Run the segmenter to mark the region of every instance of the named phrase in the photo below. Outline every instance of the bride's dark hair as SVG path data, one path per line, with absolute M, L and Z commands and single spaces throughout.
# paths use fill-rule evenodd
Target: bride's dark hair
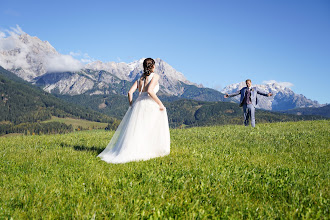
M 152 70 L 155 64 L 155 61 L 151 58 L 146 58 L 143 63 L 143 67 L 144 71 L 143 75 L 144 79 L 145 77 L 150 75 L 152 72 Z

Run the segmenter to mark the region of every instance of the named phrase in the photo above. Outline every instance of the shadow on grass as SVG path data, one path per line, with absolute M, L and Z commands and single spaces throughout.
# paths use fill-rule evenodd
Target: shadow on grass
M 70 145 L 63 143 L 61 143 L 61 147 L 70 147 L 77 151 L 92 151 L 98 153 L 96 154 L 100 154 L 104 149 L 105 148 L 92 147 L 88 147 L 81 145 Z
M 93 147 L 77 146 L 73 146 L 74 150 L 81 151 L 93 151 L 97 153 L 97 154 L 101 153 L 104 149 L 105 148 L 100 149 L 102 148 Z

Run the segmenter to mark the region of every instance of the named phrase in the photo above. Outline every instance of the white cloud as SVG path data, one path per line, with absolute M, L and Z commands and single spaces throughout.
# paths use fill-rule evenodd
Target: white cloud
M 80 59 L 81 61 L 82 62 L 87 64 L 88 63 L 94 62 L 95 60 L 95 59 L 91 57 L 86 53 L 84 53 L 83 56 L 84 57 Z
M 9 30 L 7 29 L 1 32 L 0 33 L 0 51 L 7 50 L 11 50 L 17 47 L 18 44 L 20 44 L 19 40 L 18 42 L 19 33 L 26 33 L 17 25 L 16 24 L 16 28 L 11 28 L 11 30 Z
M 16 48 L 17 42 L 17 38 L 13 36 L 9 36 L 11 37 L 4 38 L 0 38 L 0 51 L 8 50 L 12 50 L 12 49 Z
M 13 32 L 13 33 L 18 35 L 25 34 L 25 32 L 21 29 L 19 25 L 16 25 L 16 28 L 13 28 L 12 26 L 11 30 L 13 31 L 8 31 L 9 33 Z
M 73 71 L 77 71 L 83 68 L 83 64 L 78 60 L 74 59 L 72 56 L 68 55 L 64 55 L 58 54 L 59 55 L 50 56 L 46 58 L 46 68 L 47 72 L 58 72 Z
M 34 75 L 35 69 L 35 65 L 42 65 L 44 70 L 50 72 L 54 72 L 77 71 L 83 68 L 83 63 L 79 60 L 72 57 L 75 56 L 81 56 L 81 52 L 70 52 L 70 55 L 65 55 L 57 53 L 52 47 L 42 41 L 38 39 L 27 37 L 28 41 L 24 42 L 20 39 L 20 35 L 26 34 L 18 24 L 16 27 L 13 27 L 0 33 L 0 52 L 3 52 L 3 54 L 0 53 L 0 65 L 7 69 L 16 69 L 21 68 Z M 43 74 L 41 71 L 39 74 Z
M 0 52 L 4 52 L 2 53 L 4 54 L 0 53 L 0 66 L 4 67 L 6 69 L 11 69 L 28 68 L 29 66 L 26 59 L 27 50 L 28 50 L 26 45 L 24 45 L 20 40 L 19 42 L 19 37 L 18 33 L 24 33 L 21 28 L 17 25 L 16 28 L 11 28 L 11 30 L 7 30 L 7 29 L 0 32 Z M 19 47 L 19 50 L 13 51 L 8 54 L 6 51 L 10 51 L 14 49 Z
M 7 35 L 3 32 L 0 32 L 0 39 L 3 38 L 7 37 L 5 36 Z
M 290 88 L 294 86 L 295 85 L 289 82 L 278 82 L 274 80 L 270 80 L 268 81 L 263 81 L 263 84 L 274 84 L 274 83 L 279 85 L 283 87 Z
M 80 59 L 80 61 L 86 64 L 89 63 L 93 62 L 96 60 L 88 59 L 82 59 L 84 58 Z
M 79 52 L 71 52 L 68 54 L 74 57 L 77 56 L 81 56 L 81 53 Z
M 88 53 L 83 53 L 80 51 L 76 52 L 70 52 L 69 54 L 77 59 L 81 60 L 79 61 L 86 64 L 95 61 L 95 59 L 94 59 L 87 54 Z

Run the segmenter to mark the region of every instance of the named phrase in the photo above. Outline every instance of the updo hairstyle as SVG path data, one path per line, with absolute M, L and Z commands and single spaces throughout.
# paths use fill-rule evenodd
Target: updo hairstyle
M 155 61 L 151 58 L 146 58 L 143 63 L 143 67 L 144 71 L 143 75 L 144 79 L 145 77 L 150 75 L 152 72 L 153 68 L 155 64 Z

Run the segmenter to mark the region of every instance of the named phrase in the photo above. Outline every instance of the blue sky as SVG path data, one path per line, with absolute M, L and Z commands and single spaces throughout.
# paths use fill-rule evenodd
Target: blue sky
M 0 31 L 19 26 L 28 34 L 50 42 L 60 53 L 66 54 L 75 53 L 86 54 L 84 58 L 103 61 L 130 62 L 145 57 L 161 58 L 186 76 L 188 80 L 213 88 L 220 89 L 227 85 L 243 81 L 250 77 L 255 85 L 266 81 L 273 80 L 293 83 L 292 90 L 321 103 L 330 103 L 330 96 L 327 91 L 330 80 L 330 0 L 229 0 L 203 0 L 129 1 L 125 0 L 109 1 L 74 1 L 66 0 L 46 1 L 34 1 L 0 0 Z

